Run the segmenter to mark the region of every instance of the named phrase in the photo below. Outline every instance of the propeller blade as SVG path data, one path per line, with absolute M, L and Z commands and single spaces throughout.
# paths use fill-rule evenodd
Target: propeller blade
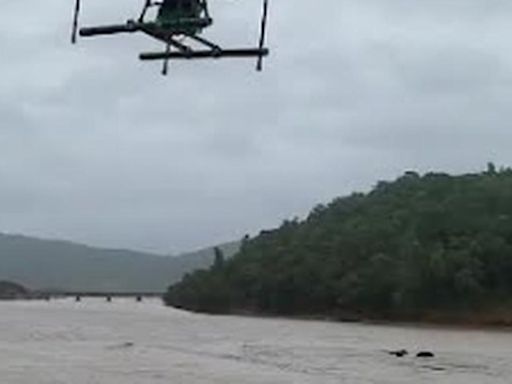
M 264 0 L 263 3 L 263 11 L 261 23 L 260 39 L 259 44 L 259 48 L 260 52 L 263 52 L 265 43 L 268 12 L 268 0 Z M 257 71 L 262 71 L 263 67 L 263 59 L 264 55 L 260 54 L 258 58 L 257 67 Z
M 76 0 L 75 2 L 74 15 L 73 20 L 72 33 L 71 40 L 72 44 L 76 44 L 77 38 L 78 23 L 79 19 L 80 7 L 80 0 Z

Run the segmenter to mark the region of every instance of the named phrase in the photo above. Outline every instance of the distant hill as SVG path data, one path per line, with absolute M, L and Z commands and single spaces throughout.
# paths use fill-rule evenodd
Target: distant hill
M 198 311 L 219 312 L 247 312 L 298 315 L 314 315 L 353 318 L 361 317 L 412 320 L 416 319 L 512 324 L 512 169 L 498 169 L 490 163 L 486 172 L 453 176 L 442 173 L 418 174 L 410 171 L 392 182 L 379 181 L 369 193 L 355 193 L 349 196 L 337 198 L 328 204 L 315 207 L 306 219 L 285 221 L 280 228 L 261 232 L 259 236 L 244 240 L 237 255 L 223 264 L 212 266 L 209 271 L 192 273 L 168 291 L 166 298 L 167 304 Z
M 45 240 L 18 235 L 0 234 L 0 280 L 15 281 L 31 289 L 38 290 L 99 291 L 124 292 L 132 291 L 141 292 L 164 292 L 168 285 L 177 281 L 186 273 L 197 269 L 210 267 L 214 257 L 212 248 L 177 256 L 164 256 L 148 253 L 125 250 L 102 249 L 65 241 Z M 221 245 L 227 256 L 237 251 L 237 242 Z

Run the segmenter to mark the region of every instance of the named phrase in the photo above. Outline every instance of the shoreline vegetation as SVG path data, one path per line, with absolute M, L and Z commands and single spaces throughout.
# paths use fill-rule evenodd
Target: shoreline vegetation
M 32 290 L 16 282 L 4 280 L 0 280 L 0 302 L 5 301 L 25 301 L 44 300 L 48 300 L 51 294 L 47 292 Z
M 36 296 L 31 292 L 25 287 L 17 283 L 9 281 L 0 281 L 0 301 L 24 300 L 28 300 Z
M 497 169 L 491 162 L 484 172 L 452 176 L 444 173 L 428 173 L 424 175 L 409 171 L 392 182 L 379 181 L 369 193 L 355 193 L 349 196 L 337 198 L 328 204 L 315 207 L 305 219 L 285 220 L 278 229 L 263 231 L 253 238 L 245 237 L 240 250 L 234 257 L 225 259 L 221 251 L 217 250 L 214 264 L 211 268 L 187 274 L 182 281 L 169 287 L 164 299 L 167 305 L 196 312 L 323 319 L 343 321 L 423 323 L 505 327 L 512 327 L 512 168 Z

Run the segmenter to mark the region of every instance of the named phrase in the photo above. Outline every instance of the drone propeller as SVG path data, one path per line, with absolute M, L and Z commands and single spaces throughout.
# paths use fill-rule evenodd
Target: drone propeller
M 72 44 L 75 44 L 77 40 L 78 23 L 79 19 L 80 7 L 80 1 L 82 0 L 76 0 L 75 4 L 73 21 L 72 32 L 71 40 Z
M 263 56 L 266 34 L 266 30 L 268 14 L 268 0 L 264 0 L 263 3 L 263 11 L 261 23 L 261 28 L 259 45 L 259 49 L 260 53 L 258 57 L 257 67 L 257 71 L 262 71 L 263 67 L 263 60 L 264 54 Z

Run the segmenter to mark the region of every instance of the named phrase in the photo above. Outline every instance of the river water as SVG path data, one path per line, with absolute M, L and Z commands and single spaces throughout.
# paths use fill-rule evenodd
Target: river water
M 12 302 L 0 304 L 0 382 L 8 384 L 135 384 L 154 383 L 197 384 L 208 383 L 231 384 L 378 383 L 423 383 L 476 384 L 512 382 L 512 332 L 400 326 L 382 326 L 279 319 L 267 319 L 197 315 L 163 307 L 157 299 L 140 303 L 127 299 L 115 299 L 111 304 L 99 299 L 86 298 L 80 304 L 68 299 L 45 302 Z M 391 356 L 385 351 L 403 348 L 413 352 L 430 349 L 436 356 L 431 359 L 419 359 L 411 355 L 401 358 Z

